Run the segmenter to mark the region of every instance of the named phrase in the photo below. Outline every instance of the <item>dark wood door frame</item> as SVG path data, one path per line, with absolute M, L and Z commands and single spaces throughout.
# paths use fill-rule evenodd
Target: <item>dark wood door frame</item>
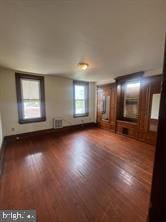
M 149 212 L 149 222 L 162 222 L 166 221 L 166 45 L 165 48 L 164 60 L 163 77 L 163 81 L 161 94 L 160 111 L 159 116 L 158 135 L 156 149 L 154 165 L 153 178 L 152 184 L 151 199 L 151 204 Z

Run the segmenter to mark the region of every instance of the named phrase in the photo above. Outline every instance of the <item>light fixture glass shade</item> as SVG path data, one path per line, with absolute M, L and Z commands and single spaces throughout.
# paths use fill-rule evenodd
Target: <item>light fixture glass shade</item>
M 87 69 L 89 65 L 86 63 L 79 63 L 79 68 L 82 70 L 86 70 Z

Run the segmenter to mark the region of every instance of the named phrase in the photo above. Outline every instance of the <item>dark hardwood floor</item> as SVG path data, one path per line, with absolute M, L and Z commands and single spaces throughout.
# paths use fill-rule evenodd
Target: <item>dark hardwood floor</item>
M 53 134 L 26 139 L 15 142 L 8 145 L 5 157 L 5 163 L 3 176 L 0 180 L 0 209 L 36 209 L 37 212 L 38 222 L 145 222 L 149 203 L 154 151 L 154 147 L 123 136 L 116 135 L 101 129 L 95 128 L 62 134 Z

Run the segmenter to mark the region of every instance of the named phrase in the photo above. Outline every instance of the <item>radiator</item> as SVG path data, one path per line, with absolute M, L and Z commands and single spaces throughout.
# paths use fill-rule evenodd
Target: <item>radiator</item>
M 55 119 L 57 118 L 53 119 L 53 127 L 54 129 L 63 128 L 63 120 L 61 119 Z

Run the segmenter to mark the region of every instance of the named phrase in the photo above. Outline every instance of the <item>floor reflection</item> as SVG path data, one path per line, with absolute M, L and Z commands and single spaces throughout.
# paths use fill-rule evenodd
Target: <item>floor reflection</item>
M 133 176 L 126 171 L 122 169 L 120 171 L 120 176 L 123 181 L 130 186 L 133 185 L 134 180 L 133 182 L 134 179 Z
M 83 170 L 83 171 L 87 169 L 87 158 L 85 158 L 87 155 L 87 144 L 82 140 L 77 140 L 79 141 L 75 141 L 72 145 L 73 149 L 72 150 L 72 156 L 71 160 L 70 165 L 73 169 L 76 169 Z
M 25 161 L 26 165 L 30 165 L 34 163 L 32 162 L 35 161 L 35 165 L 38 164 L 36 165 L 41 165 L 43 162 L 43 153 L 42 152 L 39 152 L 30 154 L 29 155 L 25 157 Z

